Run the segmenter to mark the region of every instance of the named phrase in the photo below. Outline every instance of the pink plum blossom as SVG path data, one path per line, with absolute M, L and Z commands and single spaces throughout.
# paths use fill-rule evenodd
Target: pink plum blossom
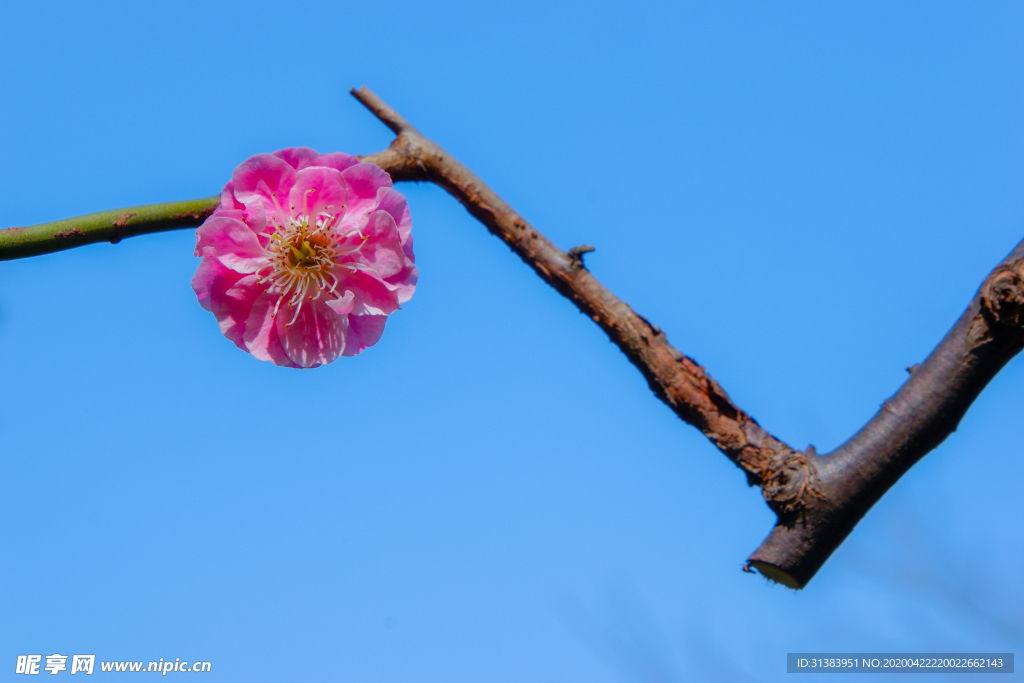
M 201 305 L 215 316 L 225 337 L 257 358 L 290 367 L 314 367 L 334 361 L 338 356 L 354 356 L 380 339 L 387 317 L 413 296 L 418 274 L 414 261 L 410 214 L 404 197 L 393 189 L 390 176 L 377 166 L 341 153 L 321 154 L 301 146 L 252 157 L 238 167 L 222 192 L 220 205 L 198 230 L 195 255 L 203 257 L 191 283 Z

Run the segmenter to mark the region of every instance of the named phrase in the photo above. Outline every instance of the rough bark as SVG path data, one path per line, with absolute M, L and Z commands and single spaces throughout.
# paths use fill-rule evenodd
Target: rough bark
M 988 276 L 960 319 L 924 362 L 911 368 L 911 376 L 895 395 L 884 402 L 876 415 L 856 434 L 836 450 L 824 456 L 809 455 L 805 472 L 797 475 L 810 483 L 799 508 L 780 516 L 776 527 L 750 559 L 750 564 L 772 579 L 794 586 L 804 586 L 867 511 L 914 464 L 954 432 L 964 414 L 991 379 L 1024 347 L 1024 241 Z

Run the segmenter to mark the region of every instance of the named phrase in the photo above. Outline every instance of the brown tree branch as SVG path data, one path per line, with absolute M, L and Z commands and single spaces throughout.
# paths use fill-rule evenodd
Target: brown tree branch
M 768 576 L 786 583 L 789 576 L 798 585 L 804 585 L 876 501 L 914 464 L 949 436 L 985 386 L 1024 346 L 1024 241 L 989 275 L 957 323 L 923 363 L 913 367 L 910 378 L 893 397 L 885 401 L 876 415 L 852 438 L 827 456 L 811 456 L 807 468 L 817 470 L 816 493 L 806 498 L 802 509 L 780 516 L 779 523 L 749 562 Z
M 365 86 L 351 93 L 398 136 L 386 151 L 363 158 L 387 169 L 395 180 L 426 180 L 442 186 L 510 247 L 547 282 L 593 319 L 643 374 L 654 392 L 682 419 L 698 428 L 748 475 L 748 483 L 761 485 L 767 503 L 779 515 L 776 527 L 747 563 L 769 578 L 794 588 L 804 587 L 866 512 L 911 466 L 953 432 L 961 417 L 991 378 L 1024 346 L 1024 242 L 991 273 L 958 323 L 925 362 L 915 367 L 909 380 L 862 430 L 832 454 L 818 456 L 811 447 L 800 453 L 769 434 L 735 404 L 703 368 L 668 344 L 665 334 L 604 288 L 583 266 L 582 255 L 593 248 L 582 246 L 563 253 L 530 225 L 470 171 L 421 134 Z
M 698 428 L 724 453 L 748 473 L 756 484 L 770 479 L 769 474 L 783 462 L 800 457 L 793 450 L 764 431 L 751 417 L 735 406 L 721 387 L 695 362 L 668 344 L 665 334 L 608 291 L 582 266 L 582 254 L 590 249 L 578 246 L 570 255 L 560 250 L 528 223 L 469 170 L 421 134 L 365 86 L 351 93 L 398 135 L 394 143 L 382 153 L 361 157 L 387 170 L 395 180 L 424 180 L 436 183 L 448 191 L 494 234 L 507 244 L 545 280 L 600 326 L 645 376 L 654 392 L 684 420 Z

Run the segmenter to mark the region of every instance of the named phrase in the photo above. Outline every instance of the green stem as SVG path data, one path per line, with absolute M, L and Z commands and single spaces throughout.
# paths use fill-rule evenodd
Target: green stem
M 50 253 L 98 242 L 116 243 L 125 238 L 137 235 L 198 226 L 220 205 L 220 196 L 208 198 L 111 210 L 27 227 L 17 227 L 0 230 L 0 261 L 22 258 Z

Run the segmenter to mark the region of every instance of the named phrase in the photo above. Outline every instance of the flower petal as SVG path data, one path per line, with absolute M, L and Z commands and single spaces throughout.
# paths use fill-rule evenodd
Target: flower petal
M 345 264 L 342 270 L 343 274 L 339 279 L 338 289 L 347 292 L 352 292 L 354 296 L 354 303 L 352 312 L 357 315 L 387 315 L 401 308 L 398 301 L 397 295 L 388 284 L 376 276 L 373 272 L 358 264 Z
M 255 234 L 240 220 L 223 217 L 210 217 L 197 231 L 196 255 L 206 255 L 208 249 L 213 251 L 225 266 L 242 273 L 252 273 L 267 263 L 268 257 Z
M 413 260 L 411 240 L 411 217 L 406 200 L 403 195 L 392 188 L 380 188 L 378 196 L 378 209 L 388 212 L 394 219 L 403 244 L 409 241 L 406 253 Z
M 339 299 L 331 299 L 326 302 L 326 305 L 332 309 L 337 315 L 346 315 L 351 312 L 354 306 L 355 298 L 354 294 L 350 291 L 348 291 Z
M 211 249 L 203 258 L 191 281 L 192 287 L 202 308 L 212 312 L 226 289 L 233 285 L 242 275 L 224 266 L 217 258 L 215 252 Z
M 350 357 L 377 343 L 383 333 L 387 317 L 382 315 L 348 315 L 349 325 L 347 339 L 343 355 Z
M 252 355 L 260 360 L 270 361 L 279 366 L 292 367 L 300 367 L 291 360 L 284 350 L 279 337 L 277 329 L 276 317 L 272 314 L 280 296 L 276 294 L 261 293 L 253 302 L 249 316 L 246 321 L 243 336 L 243 340 L 246 348 Z
M 295 183 L 288 197 L 289 207 L 294 207 L 293 212 L 306 215 L 312 220 L 323 211 L 331 215 L 337 215 L 342 212 L 348 200 L 348 192 L 341 173 L 335 169 L 318 166 L 308 168 L 298 172 Z
M 379 192 L 381 209 L 372 213 L 368 221 L 367 229 L 375 224 L 378 229 L 384 228 L 385 224 L 393 222 L 396 214 L 406 223 L 406 231 L 403 236 L 401 223 L 395 227 L 401 238 L 401 255 L 396 259 L 395 245 L 390 241 L 376 249 L 383 249 L 383 254 L 387 259 L 386 264 L 382 258 L 379 265 L 374 263 L 375 270 L 396 292 L 399 304 L 404 303 L 412 298 L 418 278 L 418 271 L 414 264 L 413 239 L 410 231 L 409 213 L 404 197 L 394 190 L 382 188 Z M 368 240 L 364 248 L 359 251 L 360 255 L 369 254 L 372 240 Z M 378 214 L 385 214 L 391 217 L 392 221 L 383 222 Z M 390 240 L 393 233 L 386 231 Z
M 246 214 L 244 205 L 238 205 L 242 208 L 236 209 L 227 209 L 222 206 L 215 210 L 207 220 L 214 218 L 230 218 L 244 222 Z
M 272 155 L 283 160 L 291 166 L 297 171 L 312 166 L 316 166 L 325 165 L 321 163 L 321 155 L 311 148 L 301 146 L 292 148 L 283 149 L 272 153 Z
M 284 160 L 298 171 L 313 166 L 323 166 L 342 171 L 349 167 L 359 163 L 358 159 L 343 153 L 332 153 L 321 155 L 307 147 L 296 147 L 276 151 L 273 155 Z
M 392 288 L 397 297 L 398 304 L 406 303 L 414 294 L 418 280 L 418 268 L 407 258 L 404 269 L 399 273 L 393 276 L 384 279 Z
M 245 206 L 234 197 L 234 185 L 233 181 L 228 181 L 221 193 L 221 202 L 220 209 L 241 209 Z
M 270 154 L 258 154 L 245 161 L 235 169 L 232 180 L 234 184 L 234 195 L 237 200 L 246 206 L 258 199 L 262 199 L 268 214 L 273 213 L 283 219 L 287 219 L 286 206 L 280 212 L 278 200 L 284 201 L 295 182 L 296 170 L 286 161 Z
M 350 229 L 361 227 L 366 215 L 377 208 L 378 191 L 382 188 L 392 188 L 392 181 L 389 175 L 382 169 L 374 164 L 366 163 L 359 163 L 341 172 L 348 187 L 348 204 L 345 223 Z
M 339 152 L 321 155 L 320 160 L 318 165 L 322 165 L 339 171 L 343 171 L 350 167 L 360 163 L 358 159 L 352 156 Z
M 243 339 L 245 327 L 254 300 L 262 291 L 255 275 L 243 275 L 226 267 L 213 255 L 211 250 L 203 259 L 191 282 L 200 304 L 207 310 L 213 313 L 223 334 L 240 348 L 247 351 Z
M 244 341 L 244 331 L 254 301 L 263 291 L 255 275 L 246 275 L 225 291 L 213 313 L 218 321 L 222 334 L 243 350 L 247 350 Z
M 339 242 L 340 249 L 345 253 L 342 258 L 342 263 L 354 261 L 370 267 L 383 279 L 401 272 L 406 259 L 395 223 L 391 215 L 384 211 L 374 211 L 368 218 L 367 224 L 360 232 L 351 234 Z
M 243 221 L 246 225 L 254 234 L 263 234 L 267 226 L 267 215 L 266 208 L 262 199 L 257 199 L 245 205 Z
M 295 364 L 301 367 L 313 367 L 331 362 L 339 357 L 344 349 L 348 323 L 348 316 L 339 315 L 332 310 L 323 299 L 304 302 L 297 314 L 291 309 L 282 306 L 277 317 L 276 329 L 284 351 Z

